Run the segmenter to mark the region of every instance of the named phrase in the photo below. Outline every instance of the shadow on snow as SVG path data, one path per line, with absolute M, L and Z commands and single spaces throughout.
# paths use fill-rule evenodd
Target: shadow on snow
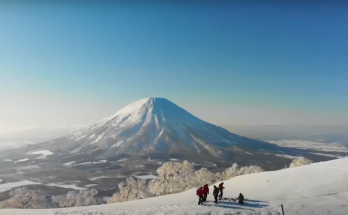
M 266 204 L 262 204 L 263 202 L 264 201 L 246 199 L 244 203 L 245 204 L 239 204 L 233 201 L 229 200 L 223 200 L 218 202 L 218 204 L 215 204 L 212 202 L 214 204 L 210 205 L 206 205 L 204 206 L 217 207 L 232 209 L 252 210 L 254 210 L 250 208 L 263 208 L 269 206 Z

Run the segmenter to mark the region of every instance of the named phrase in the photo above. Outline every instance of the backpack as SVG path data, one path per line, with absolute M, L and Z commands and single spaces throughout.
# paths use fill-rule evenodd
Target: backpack
M 219 193 L 219 189 L 218 188 L 214 188 L 213 193 L 213 195 L 218 195 Z

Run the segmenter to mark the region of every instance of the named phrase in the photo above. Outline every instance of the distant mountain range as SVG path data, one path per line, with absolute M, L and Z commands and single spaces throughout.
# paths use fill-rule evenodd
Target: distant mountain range
M 30 127 L 18 131 L 6 133 L 0 135 L 0 150 L 11 149 L 17 148 L 33 144 L 35 144 L 50 140 L 58 137 L 66 135 L 75 131 L 79 129 L 79 127 L 69 126 L 38 126 L 34 127 Z
M 233 132 L 253 138 L 269 141 L 268 140 L 276 141 L 279 140 L 305 140 L 314 141 L 335 142 L 339 142 L 343 144 L 348 146 L 348 125 L 224 125 L 223 127 Z

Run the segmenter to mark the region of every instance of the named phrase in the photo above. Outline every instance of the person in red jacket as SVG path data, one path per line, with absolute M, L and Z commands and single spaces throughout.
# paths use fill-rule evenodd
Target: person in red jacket
M 204 204 L 203 203 L 203 187 L 201 187 L 197 190 L 197 194 L 199 198 L 198 205 Z
M 205 186 L 204 184 L 203 191 L 203 202 L 206 202 L 207 200 L 207 196 L 209 193 L 209 188 L 207 183 Z
M 223 189 L 226 188 L 222 185 L 225 184 L 223 182 L 219 184 L 219 189 L 220 193 L 219 197 L 220 201 L 223 197 Z

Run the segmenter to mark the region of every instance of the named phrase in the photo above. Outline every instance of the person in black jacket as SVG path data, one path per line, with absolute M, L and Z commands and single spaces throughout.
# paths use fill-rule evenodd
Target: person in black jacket
M 219 197 L 220 201 L 223 197 L 223 189 L 226 188 L 222 185 L 225 184 L 223 182 L 219 184 L 219 189 L 220 193 Z
M 242 204 L 244 204 L 244 196 L 240 193 L 237 199 L 236 198 L 237 202 L 237 203 Z
M 215 204 L 219 203 L 218 202 L 218 199 L 219 191 L 218 187 L 214 185 L 213 196 L 214 196 Z

